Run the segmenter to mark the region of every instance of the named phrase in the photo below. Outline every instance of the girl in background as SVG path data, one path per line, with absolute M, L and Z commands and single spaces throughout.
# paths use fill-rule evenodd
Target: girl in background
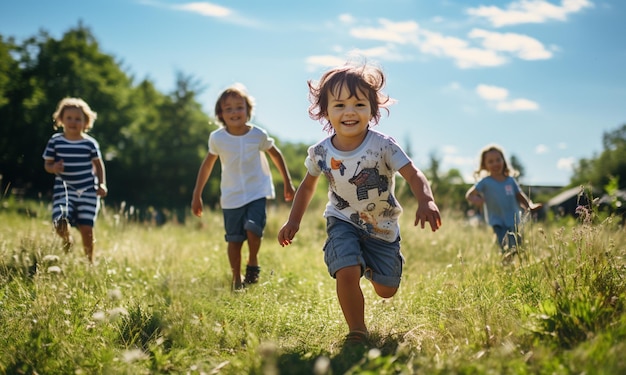
M 495 234 L 503 256 L 503 263 L 508 264 L 516 253 L 518 246 L 522 243 L 521 230 L 521 208 L 534 211 L 540 209 L 543 205 L 533 203 L 522 191 L 514 177 L 517 173 L 508 166 L 502 148 L 496 145 L 489 145 L 481 150 L 479 167 L 475 174 L 477 180 L 482 175 L 487 174 L 466 192 L 466 198 L 470 203 L 484 210 L 485 219 L 492 228 Z

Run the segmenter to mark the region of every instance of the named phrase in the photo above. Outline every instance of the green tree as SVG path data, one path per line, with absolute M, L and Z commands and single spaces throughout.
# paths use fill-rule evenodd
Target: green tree
M 10 56 L 15 60 L 9 67 L 17 65 L 18 69 L 13 68 L 11 83 L 6 92 L 8 100 L 0 108 L 0 115 L 5 126 L 3 130 L 3 139 L 9 139 L 9 144 L 3 150 L 4 159 L 0 167 L 7 180 L 33 194 L 50 192 L 52 186 L 51 177 L 44 170 L 41 155 L 48 139 L 54 133 L 52 116 L 57 104 L 63 97 L 70 96 L 81 97 L 98 113 L 98 118 L 93 129 L 92 133 L 103 146 L 113 142 L 122 126 L 128 122 L 125 109 L 132 82 L 119 67 L 113 57 L 100 52 L 98 44 L 89 29 L 80 24 L 76 29 L 68 30 L 59 41 L 51 38 L 45 31 L 41 31 L 38 36 L 26 39 L 21 45 L 11 46 Z M 6 60 L 6 54 L 0 58 Z
M 588 159 L 582 159 L 575 165 L 571 185 L 585 185 L 589 184 L 597 188 L 602 188 L 608 185 L 615 177 L 619 183 L 619 189 L 626 189 L 626 123 L 615 130 L 603 133 L 603 150 L 600 154 Z

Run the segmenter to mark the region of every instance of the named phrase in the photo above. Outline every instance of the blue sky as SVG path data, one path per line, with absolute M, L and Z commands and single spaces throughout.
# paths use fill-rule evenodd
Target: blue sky
M 328 66 L 340 64 L 357 55 L 382 66 L 388 77 L 386 93 L 398 100 L 383 117 L 377 129 L 393 136 L 412 153 L 415 165 L 426 170 L 432 153 L 442 161 L 442 171 L 457 167 L 469 183 L 481 148 L 490 142 L 503 146 L 508 157 L 515 155 L 525 168 L 524 184 L 565 185 L 570 181 L 572 163 L 602 152 L 602 134 L 626 124 L 626 2 L 619 0 L 529 0 L 525 1 L 467 0 L 327 0 L 305 1 L 271 0 L 256 1 L 94 0 L 0 0 L 0 34 L 21 40 L 45 30 L 57 39 L 81 21 L 92 30 L 103 52 L 115 56 L 137 81 L 149 77 L 164 94 L 173 90 L 177 71 L 197 78 L 207 89 L 197 98 L 211 116 L 216 96 L 235 81 L 245 84 L 257 102 L 253 121 L 283 141 L 313 143 L 325 136 L 321 125 L 308 117 L 307 80 L 317 79 Z M 289 160 L 290 165 L 304 160 Z

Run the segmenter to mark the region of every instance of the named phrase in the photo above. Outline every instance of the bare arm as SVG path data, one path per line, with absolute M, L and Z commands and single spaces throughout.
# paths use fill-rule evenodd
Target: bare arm
M 106 173 L 104 164 L 101 159 L 97 158 L 92 161 L 95 171 L 96 176 L 98 180 L 97 195 L 103 197 L 105 197 L 108 193 L 108 189 L 106 183 Z
M 46 159 L 44 162 L 44 169 L 49 173 L 53 174 L 57 174 L 63 172 L 64 170 L 63 160 L 60 160 L 56 162 L 52 159 Z
M 310 175 L 308 171 L 302 182 L 296 191 L 289 217 L 287 222 L 281 228 L 278 235 L 278 241 L 281 246 L 285 246 L 290 244 L 298 231 L 303 216 L 315 192 L 319 177 Z
M 526 210 L 529 210 L 534 211 L 541 208 L 543 205 L 539 203 L 535 203 L 526 195 L 521 191 L 516 194 L 516 196 L 517 200 L 522 208 Z
M 433 232 L 440 228 L 442 224 L 439 210 L 434 200 L 431 188 L 425 175 L 411 163 L 408 163 L 398 171 L 407 182 L 414 196 L 418 202 L 418 208 L 416 212 L 414 226 L 421 224 L 422 229 L 428 221 Z
M 203 209 L 202 193 L 205 186 L 208 180 L 213 168 L 218 157 L 217 155 L 209 153 L 208 152 L 200 167 L 198 172 L 196 181 L 192 197 L 192 213 L 196 216 L 201 217 Z
M 275 165 L 281 174 L 284 184 L 284 198 L 286 202 L 292 201 L 294 197 L 295 191 L 290 175 L 290 174 L 283 156 L 279 149 L 273 146 L 267 151 Z
M 482 207 L 484 203 L 484 199 L 481 195 L 475 188 L 475 186 L 472 186 L 467 192 L 465 196 L 466 200 L 478 207 Z

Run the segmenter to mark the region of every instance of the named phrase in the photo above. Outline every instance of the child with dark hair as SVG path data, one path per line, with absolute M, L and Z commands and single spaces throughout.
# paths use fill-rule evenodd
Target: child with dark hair
M 202 216 L 203 206 L 202 193 L 217 159 L 221 162 L 220 204 L 222 208 L 226 233 L 225 238 L 228 244 L 228 256 L 232 274 L 232 290 L 242 289 L 244 285 L 258 283 L 260 271 L 258 255 L 266 222 L 266 200 L 275 198 L 275 194 L 266 152 L 280 172 L 284 182 L 284 200 L 291 201 L 294 195 L 294 189 L 288 169 L 282 154 L 265 130 L 249 123 L 252 116 L 254 101 L 242 84 L 236 84 L 222 92 L 216 103 L 215 113 L 219 121 L 224 126 L 210 133 L 208 144 L 208 152 L 198 172 L 192 200 L 192 213 L 197 216 Z M 241 252 L 243 244 L 247 239 L 249 254 L 246 266 L 245 278 L 241 276 Z
M 308 81 L 311 105 L 309 111 L 311 118 L 321 122 L 330 135 L 308 149 L 308 155 L 304 162 L 308 171 L 296 193 L 289 217 L 278 234 L 278 241 L 283 246 L 291 244 L 300 227 L 301 220 L 314 194 L 320 174 L 328 180 L 328 202 L 324 214 L 327 221 L 327 239 L 324 246 L 324 259 L 330 275 L 336 279 L 337 296 L 349 329 L 345 343 L 367 344 L 369 334 L 365 321 L 364 299 L 359 280 L 363 276 L 370 281 L 379 297 L 390 298 L 397 292 L 401 280 L 404 258 L 400 250 L 399 216 L 403 210 L 394 195 L 395 177 L 397 171 L 406 180 L 418 204 L 413 225 L 429 223 L 433 232 L 441 226 L 440 213 L 425 175 L 416 167 L 394 139 L 373 129 L 380 119 L 380 109 L 386 109 L 392 100 L 382 92 L 386 77 L 378 67 L 364 65 L 347 65 L 331 69 L 324 74 L 319 82 Z

